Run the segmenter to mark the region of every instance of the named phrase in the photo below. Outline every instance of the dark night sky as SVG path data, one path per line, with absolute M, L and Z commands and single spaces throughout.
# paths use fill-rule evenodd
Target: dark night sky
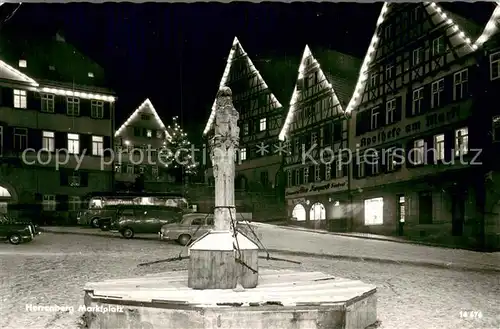
M 224 4 L 220 3 L 179 4 L 155 3 L 141 4 L 119 3 L 102 4 L 23 4 L 12 18 L 5 23 L 30 33 L 63 29 L 66 39 L 87 55 L 103 66 L 112 86 L 119 98 L 117 105 L 117 123 L 121 124 L 146 97 L 150 98 L 166 124 L 174 115 L 180 115 L 183 122 L 193 132 L 202 130 L 217 90 L 234 35 L 238 36 L 243 46 L 254 61 L 271 56 L 273 52 L 280 56 L 301 54 L 305 45 L 325 46 L 363 58 L 369 44 L 382 3 L 370 4 L 338 3 L 263 3 L 259 4 L 241 3 Z M 456 3 L 443 5 L 484 25 L 493 11 L 493 3 Z M 17 6 L 8 3 L 1 11 L 9 13 Z

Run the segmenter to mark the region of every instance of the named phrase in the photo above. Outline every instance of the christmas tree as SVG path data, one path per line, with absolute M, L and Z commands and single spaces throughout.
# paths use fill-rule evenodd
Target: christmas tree
M 192 144 L 188 139 L 187 135 L 183 130 L 179 124 L 177 115 L 172 120 L 172 125 L 167 128 L 170 137 L 166 146 L 162 152 L 166 159 L 165 163 L 167 166 L 168 173 L 175 178 L 178 182 L 182 181 L 189 176 L 195 175 L 197 171 L 197 165 L 194 158 Z

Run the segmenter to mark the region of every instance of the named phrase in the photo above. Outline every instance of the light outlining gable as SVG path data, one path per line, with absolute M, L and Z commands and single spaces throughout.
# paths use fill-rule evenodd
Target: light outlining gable
M 349 113 L 358 105 L 362 95 L 362 93 L 368 79 L 368 69 L 376 53 L 378 41 L 377 33 L 380 26 L 384 21 L 391 6 L 397 5 L 398 4 L 385 2 L 383 6 L 377 21 L 376 28 L 371 40 L 370 45 L 364 59 L 354 91 L 353 95 L 347 106 L 346 112 Z M 468 54 L 474 51 L 479 47 L 472 43 L 471 39 L 467 37 L 463 31 L 452 19 L 448 17 L 444 10 L 440 6 L 433 2 L 424 2 L 427 13 L 430 15 L 437 13 L 436 18 L 432 18 L 435 25 L 439 24 L 445 21 L 450 25 L 446 30 L 447 35 L 459 31 L 458 35 L 466 43 L 468 50 L 464 53 Z
M 120 134 L 128 125 L 132 123 L 132 122 L 145 108 L 149 108 L 151 113 L 152 113 L 156 120 L 162 130 L 164 130 L 167 138 L 168 139 L 172 138 L 171 137 L 162 121 L 154 107 L 148 97 L 132 114 L 125 122 L 115 133 L 115 137 L 119 136 Z
M 296 84 L 291 98 L 289 110 L 286 117 L 284 124 L 281 131 L 279 135 L 279 140 L 283 142 L 286 138 L 294 118 L 296 107 L 299 100 L 300 91 L 297 88 L 297 82 Z M 319 64 L 312 54 L 308 45 L 306 45 L 303 53 L 298 72 L 298 76 L 297 80 L 304 78 L 304 71 L 306 67 L 306 59 L 310 56 L 312 60 L 312 63 L 318 65 L 320 76 L 319 81 L 324 80 L 325 76 Z M 333 88 L 330 82 L 327 82 L 327 86 L 331 91 L 333 95 L 334 100 L 334 104 L 338 104 L 342 108 Z
M 243 55 L 247 60 L 247 64 L 250 68 L 250 70 L 257 73 L 258 78 L 261 82 L 263 86 L 263 89 L 270 89 L 262 77 L 260 73 L 256 68 L 248 55 L 244 50 L 242 46 L 237 37 L 235 37 L 233 41 L 232 47 L 230 51 L 224 71 L 224 72 L 218 88 L 225 87 L 228 80 L 232 62 L 237 49 L 239 47 Z M 211 113 L 204 130 L 202 135 L 205 135 L 212 129 L 215 117 L 216 101 L 215 99 L 211 108 Z M 278 108 L 282 106 L 273 93 L 269 93 L 272 100 L 277 106 Z
M 497 5 L 492 15 L 489 20 L 485 26 L 484 30 L 474 44 L 476 47 L 480 47 L 494 35 L 498 33 L 500 29 L 500 1 L 498 0 L 496 1 Z
M 5 70 L 8 74 L 13 76 L 15 77 L 14 79 L 22 82 L 27 83 L 34 87 L 38 87 L 39 85 L 35 80 L 29 77 L 23 73 L 4 62 L 4 61 L 0 60 L 0 74 L 1 76 L 1 71 Z

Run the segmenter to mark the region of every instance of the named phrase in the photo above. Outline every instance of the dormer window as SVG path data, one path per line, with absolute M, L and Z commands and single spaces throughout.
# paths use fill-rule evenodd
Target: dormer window
M 93 72 L 88 72 L 88 77 L 93 78 L 94 78 L 94 76 Z
M 20 59 L 19 62 L 19 67 L 26 68 L 27 66 L 27 61 L 23 59 Z
M 150 116 L 146 114 L 141 114 L 141 120 L 145 120 L 146 121 L 150 119 Z

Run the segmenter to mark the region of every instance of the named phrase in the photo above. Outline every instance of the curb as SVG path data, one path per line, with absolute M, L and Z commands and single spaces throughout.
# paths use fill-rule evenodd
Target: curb
M 79 235 L 90 236 L 108 238 L 114 238 L 123 239 L 122 235 L 116 234 L 101 234 L 98 232 L 95 233 L 91 232 L 85 232 L 65 231 L 61 231 L 42 228 L 38 228 L 40 232 L 56 234 L 69 235 Z M 134 237 L 134 239 L 143 240 L 158 240 L 157 236 L 155 234 L 155 237 Z
M 470 272 L 493 273 L 500 273 L 500 268 L 482 267 L 472 267 L 464 265 L 449 263 L 427 262 L 421 261 L 401 260 L 397 260 L 378 258 L 357 256 L 341 255 L 337 255 L 318 253 L 313 253 L 305 252 L 274 249 L 266 249 L 270 253 L 279 253 L 285 255 L 304 257 L 310 257 L 327 259 L 344 260 L 360 262 L 371 262 L 385 264 L 406 265 L 441 269 L 465 271 Z
M 304 257 L 310 257 L 326 259 L 343 260 L 362 262 L 370 262 L 386 264 L 405 265 L 416 266 L 440 269 L 457 270 L 462 271 L 488 273 L 500 273 L 500 268 L 471 267 L 459 264 L 447 263 L 429 262 L 405 260 L 397 260 L 371 257 L 367 257 L 344 255 L 338 255 L 319 253 L 315 253 L 277 249 L 266 249 L 260 251 L 262 252 L 277 253 L 285 255 Z M 41 233 L 42 232 L 57 234 L 83 235 L 110 238 L 117 238 L 122 239 L 122 237 L 117 235 L 110 235 L 98 234 L 90 232 L 79 232 L 48 230 L 40 228 Z M 133 239 L 152 240 L 158 240 L 154 238 L 146 238 L 138 237 Z M 325 235 L 329 233 L 321 233 Z
M 404 244 L 408 244 L 426 246 L 447 249 L 464 250 L 478 252 L 489 252 L 487 251 L 483 251 L 471 248 L 461 247 L 455 246 L 451 246 L 435 243 L 410 240 L 398 239 L 389 239 L 382 236 L 381 237 L 352 235 L 344 233 L 324 231 L 325 230 L 317 230 L 305 228 L 294 226 L 284 226 L 269 224 L 265 225 L 272 225 L 281 228 L 289 230 L 298 231 L 302 231 L 312 233 L 327 235 L 332 235 L 345 237 L 359 239 L 371 240 L 391 242 Z

